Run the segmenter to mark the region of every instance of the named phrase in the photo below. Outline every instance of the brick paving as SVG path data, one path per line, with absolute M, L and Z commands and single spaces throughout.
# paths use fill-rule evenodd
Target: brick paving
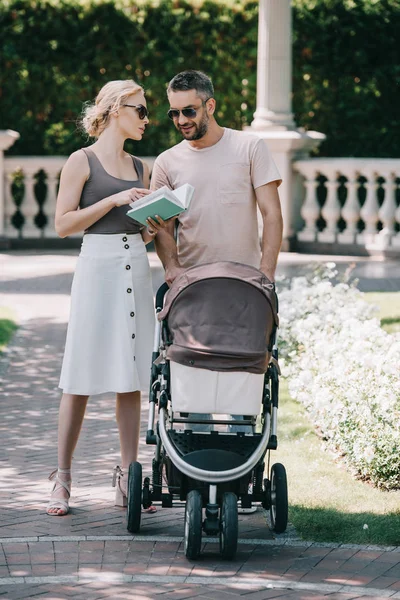
M 16 252 L 0 255 L 2 278 L 0 293 L 0 306 L 14 307 L 22 324 L 0 364 L 3 380 L 0 408 L 1 460 L 0 485 L 0 597 L 15 600 L 19 598 L 86 598 L 116 598 L 219 599 L 241 597 L 251 600 L 278 598 L 349 600 L 355 598 L 400 598 L 400 549 L 348 547 L 331 544 L 317 546 L 299 541 L 292 526 L 284 536 L 273 537 L 264 511 L 240 517 L 239 546 L 234 562 L 220 561 L 217 540 L 205 538 L 202 557 L 194 563 L 185 559 L 182 546 L 183 505 L 170 509 L 159 509 L 155 515 L 144 514 L 141 534 L 134 537 L 127 533 L 124 510 L 113 506 L 112 469 L 118 461 L 118 435 L 115 421 L 113 396 L 107 394 L 91 398 L 74 461 L 71 513 L 62 519 L 45 515 L 45 504 L 51 485 L 45 478 L 56 465 L 56 427 L 59 398 L 58 381 L 69 308 L 69 291 L 77 252 L 42 253 Z M 362 279 L 362 272 L 374 271 L 377 275 L 374 289 L 400 290 L 400 269 L 390 262 L 385 272 L 383 264 L 360 261 L 361 285 L 372 285 L 369 278 Z M 296 256 L 291 263 L 283 261 L 280 271 L 290 273 L 306 268 L 304 260 Z M 149 473 L 153 449 L 141 443 L 140 456 L 145 472 Z M 155 287 L 162 281 L 162 272 L 155 256 L 151 255 Z M 146 429 L 147 401 L 143 398 L 142 435 Z M 347 265 L 344 259 L 340 264 L 343 270 Z

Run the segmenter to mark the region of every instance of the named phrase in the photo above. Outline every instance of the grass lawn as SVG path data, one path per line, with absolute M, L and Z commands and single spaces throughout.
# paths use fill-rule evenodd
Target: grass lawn
M 379 315 L 383 329 L 390 333 L 399 332 L 400 330 L 400 292 L 373 292 L 365 294 L 365 299 L 369 302 L 378 306 L 380 309 Z
M 400 545 L 400 491 L 385 492 L 353 477 L 342 460 L 335 458 L 316 434 L 303 406 L 291 399 L 284 380 L 281 385 L 278 421 L 278 450 L 270 455 L 273 462 L 282 462 L 287 469 L 289 494 L 289 520 L 295 527 L 299 536 L 306 540 L 331 542 Z M 380 306 L 382 325 L 389 332 L 400 331 L 400 292 L 398 293 L 376 293 L 366 294 L 366 299 Z
M 306 540 L 333 542 L 400 545 L 400 491 L 385 492 L 354 478 L 341 460 L 336 460 L 332 453 L 327 450 L 310 423 L 303 406 L 293 400 L 289 396 L 286 384 L 282 380 L 278 421 L 278 451 L 270 453 L 272 462 L 282 462 L 287 468 L 289 496 L 289 520 L 295 527 L 299 536 Z
M 4 307 L 0 307 L 0 353 L 3 351 L 13 334 L 17 330 L 17 325 L 15 321 L 15 316 L 11 310 Z

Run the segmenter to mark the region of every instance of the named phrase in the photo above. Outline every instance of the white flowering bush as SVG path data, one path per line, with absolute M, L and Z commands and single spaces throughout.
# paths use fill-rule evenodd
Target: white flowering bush
M 331 447 L 342 455 L 351 467 L 363 478 L 371 480 L 375 485 L 389 490 L 400 488 L 400 334 L 388 334 L 381 327 L 376 315 L 377 309 L 365 301 L 361 292 L 344 281 L 335 285 L 331 281 L 337 274 L 334 264 L 330 264 L 309 276 L 295 278 L 279 293 L 280 311 L 280 362 L 283 375 L 288 378 L 290 394 L 305 406 L 315 424 Z

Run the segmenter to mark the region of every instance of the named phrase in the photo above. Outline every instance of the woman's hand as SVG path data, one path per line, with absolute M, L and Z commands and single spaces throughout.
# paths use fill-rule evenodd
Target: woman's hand
M 132 188 L 120 192 L 111 196 L 115 207 L 122 206 L 129 204 L 151 193 L 151 191 L 147 189 L 141 188 Z

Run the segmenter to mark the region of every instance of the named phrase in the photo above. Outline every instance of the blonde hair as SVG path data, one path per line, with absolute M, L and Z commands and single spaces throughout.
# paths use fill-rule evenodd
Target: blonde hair
M 101 88 L 96 98 L 94 103 L 87 103 L 84 108 L 81 123 L 82 127 L 90 137 L 98 137 L 102 133 L 109 123 L 111 113 L 117 112 L 120 107 L 126 102 L 127 98 L 133 94 L 144 91 L 142 87 L 133 80 L 116 80 L 109 82 Z

